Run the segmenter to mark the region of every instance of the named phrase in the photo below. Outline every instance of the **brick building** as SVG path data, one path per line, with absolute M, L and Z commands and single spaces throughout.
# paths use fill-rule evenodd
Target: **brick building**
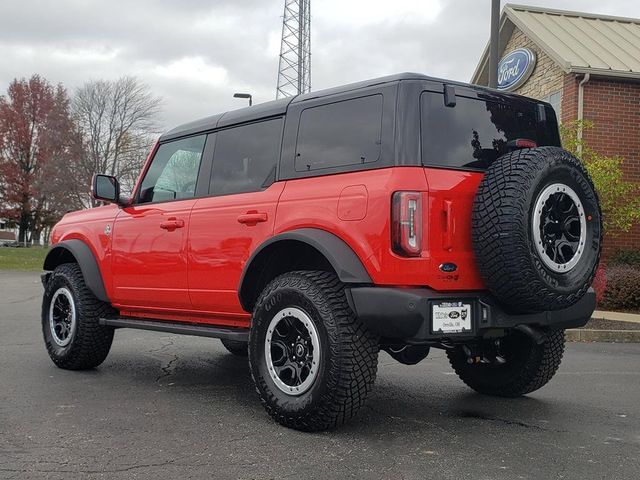
M 584 131 L 584 141 L 596 151 L 609 156 L 618 155 L 624 158 L 623 169 L 626 180 L 640 183 L 640 19 L 624 18 L 507 4 L 502 13 L 500 22 L 499 49 L 502 60 L 499 66 L 500 80 L 511 74 L 521 76 L 513 85 L 499 84 L 499 88 L 551 102 L 561 122 L 565 123 L 580 119 L 592 121 L 596 127 Z M 605 249 L 610 252 L 620 249 L 640 249 L 640 225 L 635 225 L 630 232 L 605 239 Z M 488 46 L 482 56 L 471 81 L 481 85 L 488 85 Z M 528 52 L 534 66 L 524 73 L 518 61 L 526 63 L 526 56 L 519 59 L 515 50 Z

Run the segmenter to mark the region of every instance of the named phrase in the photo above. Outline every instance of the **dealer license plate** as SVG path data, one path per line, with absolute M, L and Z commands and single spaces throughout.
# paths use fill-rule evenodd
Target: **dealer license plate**
M 472 325 L 471 321 L 472 315 L 472 307 L 470 303 L 456 302 L 440 302 L 432 304 L 432 329 L 433 333 L 457 333 L 468 332 L 472 330 Z

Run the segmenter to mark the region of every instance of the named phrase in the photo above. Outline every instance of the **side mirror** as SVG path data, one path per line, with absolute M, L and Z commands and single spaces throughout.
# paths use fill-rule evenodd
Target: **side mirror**
M 116 177 L 102 174 L 97 174 L 93 176 L 91 194 L 94 199 L 114 203 L 119 203 L 120 191 L 119 183 Z

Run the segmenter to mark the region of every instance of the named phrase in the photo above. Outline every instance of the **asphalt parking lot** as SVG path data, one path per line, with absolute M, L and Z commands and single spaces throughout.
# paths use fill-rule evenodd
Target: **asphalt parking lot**
M 228 354 L 217 340 L 130 330 L 117 331 L 110 356 L 100 368 L 82 373 L 59 370 L 50 361 L 42 344 L 39 319 L 42 288 L 35 273 L 0 272 L 0 478 L 30 479 L 105 478 L 228 478 L 257 479 L 277 478 L 510 479 L 636 479 L 640 477 L 640 344 L 569 344 L 560 371 L 548 386 L 522 399 L 507 400 L 484 397 L 469 391 L 452 373 L 442 352 L 436 350 L 424 363 L 411 367 L 398 364 L 382 353 L 376 388 L 359 417 L 338 431 L 310 434 L 288 430 L 275 424 L 263 410 L 252 387 L 246 361 Z

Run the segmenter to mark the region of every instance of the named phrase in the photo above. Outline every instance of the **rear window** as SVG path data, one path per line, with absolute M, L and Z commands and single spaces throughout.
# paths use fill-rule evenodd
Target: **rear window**
M 383 96 L 378 94 L 304 109 L 301 115 L 296 146 L 295 170 L 299 172 L 376 162 L 380 158 Z
M 421 129 L 422 159 L 423 165 L 450 168 L 477 170 L 484 170 L 497 158 L 508 151 L 507 144 L 511 140 L 526 139 L 535 141 L 538 146 L 553 145 L 560 146 L 555 114 L 551 108 L 546 107 L 546 122 L 538 122 L 537 103 L 525 101 L 512 101 L 504 103 L 487 99 L 456 96 L 456 105 L 452 107 L 445 107 L 442 93 L 423 92 L 421 96 Z

